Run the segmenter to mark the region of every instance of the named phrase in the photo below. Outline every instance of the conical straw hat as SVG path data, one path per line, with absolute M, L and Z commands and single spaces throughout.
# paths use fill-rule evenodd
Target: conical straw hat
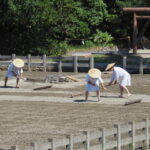
M 12 62 L 15 67 L 20 68 L 24 66 L 24 61 L 21 59 L 14 59 L 13 62 Z
M 93 78 L 97 78 L 101 76 L 101 71 L 99 69 L 93 68 L 88 71 L 88 75 Z
M 108 64 L 105 70 L 107 71 L 108 70 L 112 68 L 115 64 L 116 63 L 110 63 L 112 64 Z

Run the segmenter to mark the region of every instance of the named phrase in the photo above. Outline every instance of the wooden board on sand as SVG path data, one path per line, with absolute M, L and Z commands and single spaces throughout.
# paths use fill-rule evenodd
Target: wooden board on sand
M 77 78 L 71 76 L 67 76 L 65 77 L 71 80 L 76 82 L 80 82 L 81 81 Z
M 79 93 L 71 94 L 70 98 L 74 98 L 75 97 L 84 95 L 84 93 L 82 92 Z
M 47 85 L 49 86 L 44 86 L 35 88 L 32 90 L 41 90 L 45 89 L 50 88 L 53 86 L 51 85 Z
M 140 103 L 142 100 L 142 98 L 141 98 L 134 100 L 129 100 L 131 101 L 127 102 L 124 104 L 125 106 L 137 103 Z

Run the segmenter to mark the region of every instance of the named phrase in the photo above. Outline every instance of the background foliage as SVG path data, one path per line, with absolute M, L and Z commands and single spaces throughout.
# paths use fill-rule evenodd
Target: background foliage
M 148 0 L 94 0 L 0 0 L 0 54 L 8 54 L 17 53 L 15 54 L 25 55 L 29 53 L 33 55 L 40 55 L 44 53 L 48 55 L 62 55 L 68 50 L 68 46 L 73 45 L 80 45 L 85 44 L 90 45 L 97 44 L 103 46 L 115 42 L 115 39 L 127 36 L 132 36 L 132 16 L 128 14 L 123 14 L 122 7 L 136 7 L 143 6 L 147 7 L 150 6 L 150 1 Z M 148 31 L 146 34 L 149 35 Z

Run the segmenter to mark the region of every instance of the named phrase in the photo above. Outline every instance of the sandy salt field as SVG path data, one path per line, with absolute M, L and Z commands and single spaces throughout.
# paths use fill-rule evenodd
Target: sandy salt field
M 85 73 L 75 74 L 64 73 L 78 78 L 82 81 L 78 82 L 70 82 L 58 84 L 53 83 L 53 87 L 49 89 L 41 90 L 37 91 L 33 91 L 33 88 L 48 85 L 50 85 L 50 83 L 33 82 L 21 81 L 19 89 L 13 88 L 16 81 L 13 79 L 8 81 L 8 88 L 3 88 L 3 84 L 4 72 L 1 72 L 0 75 L 0 120 L 0 148 L 3 148 L 14 145 L 19 145 L 23 146 L 30 145 L 31 142 L 45 141 L 49 138 L 56 137 L 62 137 L 71 133 L 76 135 L 82 131 L 92 130 L 96 128 L 103 127 L 110 127 L 117 123 L 126 123 L 132 120 L 138 121 L 148 117 L 150 118 L 150 75 L 132 75 L 132 87 L 129 88 L 133 94 L 130 98 L 132 100 L 139 98 L 143 98 L 143 102 L 127 106 L 124 106 L 125 101 L 126 102 L 130 100 L 123 98 L 118 98 L 118 89 L 117 85 L 113 86 L 109 89 L 113 92 L 107 92 L 101 91 L 101 98 L 102 102 L 98 103 L 94 93 L 91 93 L 90 97 L 88 102 L 84 102 L 84 94 L 78 97 L 70 98 L 71 93 L 75 93 L 84 92 L 84 88 L 85 80 L 84 82 Z M 26 72 L 24 74 L 25 77 L 39 79 L 44 79 L 47 75 L 52 73 L 32 72 L 30 73 Z M 108 83 L 110 76 L 109 74 L 103 74 L 104 81 Z

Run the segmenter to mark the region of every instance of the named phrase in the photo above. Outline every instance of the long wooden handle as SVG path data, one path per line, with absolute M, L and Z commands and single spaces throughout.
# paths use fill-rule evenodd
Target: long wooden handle
M 47 85 L 49 86 L 44 86 L 32 89 L 35 90 L 40 90 L 50 88 L 53 86 L 51 85 Z
M 76 82 L 80 82 L 80 80 L 74 77 L 68 76 L 65 77 L 69 79 L 70 79 Z
M 84 95 L 84 92 L 79 92 L 81 93 L 71 94 L 70 98 L 75 98 L 73 97 Z

